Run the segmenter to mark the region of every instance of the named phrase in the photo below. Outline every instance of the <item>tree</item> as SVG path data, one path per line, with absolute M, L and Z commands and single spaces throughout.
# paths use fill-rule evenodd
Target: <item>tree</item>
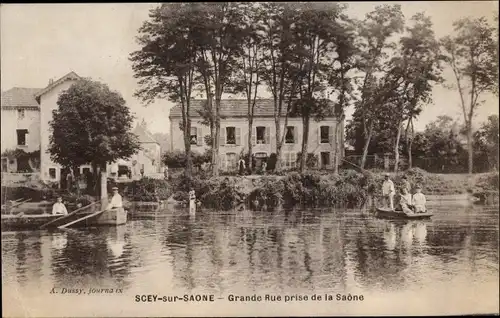
M 402 30 L 404 23 L 404 19 L 400 5 L 382 5 L 377 7 L 374 11 L 367 14 L 366 19 L 359 24 L 359 40 L 360 54 L 358 64 L 358 68 L 365 74 L 361 86 L 361 99 L 356 103 L 355 108 L 356 115 L 360 118 L 361 124 L 355 129 L 361 129 L 363 137 L 363 154 L 360 166 L 364 168 L 369 145 L 380 114 L 379 108 L 391 97 L 390 95 L 393 91 L 394 84 L 391 80 L 387 78 L 384 68 L 384 61 L 388 56 L 387 51 L 395 49 L 395 43 L 391 41 L 391 37 Z
M 303 127 L 302 144 L 302 153 L 307 153 L 310 121 L 311 117 L 318 121 L 321 120 L 332 111 L 328 102 L 320 96 L 325 94 L 328 81 L 328 68 L 334 59 L 333 54 L 337 48 L 332 40 L 338 36 L 341 37 L 344 31 L 340 23 L 343 7 L 337 4 L 319 4 L 303 4 L 296 10 L 295 25 L 295 40 L 298 48 L 297 53 L 300 63 L 298 82 L 298 99 L 294 104 L 294 113 L 301 115 Z M 307 157 L 303 156 L 300 162 L 300 171 L 303 172 L 306 167 L 306 161 Z
M 406 130 L 407 140 L 412 138 L 408 135 L 409 126 L 413 119 L 421 112 L 423 104 L 428 104 L 431 100 L 432 84 L 441 81 L 440 72 L 441 74 L 440 61 L 439 46 L 438 42 L 435 38 L 430 18 L 419 12 L 411 18 L 413 25 L 406 28 L 408 35 L 401 37 L 398 53 L 390 62 L 390 66 L 389 75 L 395 77 L 400 83 L 396 89 L 394 101 L 395 106 L 392 113 L 392 118 L 395 119 L 395 125 L 396 135 L 394 145 L 395 162 L 394 171 L 398 171 L 400 140 L 404 121 L 408 121 L 408 126 Z M 411 141 L 408 148 L 410 158 L 411 156 Z
M 236 67 L 238 58 L 241 54 L 242 50 L 242 46 L 244 18 L 244 11 L 239 9 L 243 4 L 227 2 L 219 3 L 207 3 L 193 4 L 200 12 L 199 18 L 192 25 L 197 31 L 196 43 L 198 47 L 197 62 L 198 69 L 201 75 L 205 92 L 209 100 L 208 106 L 212 109 L 213 114 L 214 126 L 213 136 L 212 167 L 213 176 L 219 176 L 219 166 L 220 126 L 220 109 L 222 94 L 228 91 L 230 84 L 232 75 Z M 212 105 L 210 95 L 215 97 L 214 105 Z
M 58 108 L 53 111 L 53 120 L 49 122 L 52 132 L 49 138 L 49 152 L 53 161 L 60 164 L 64 167 L 74 169 L 85 164 L 91 164 L 95 175 L 100 168 L 102 178 L 106 178 L 106 164 L 121 159 L 128 158 L 139 150 L 140 145 L 136 136 L 130 132 L 132 128 L 133 118 L 121 95 L 117 92 L 110 90 L 107 85 L 87 79 L 81 79 L 60 95 L 57 102 Z
M 169 3 L 150 10 L 150 20 L 144 22 L 139 32 L 137 39 L 141 49 L 132 53 L 130 58 L 135 77 L 139 79 L 140 89 L 134 94 L 148 104 L 158 98 L 167 98 L 174 103 L 180 103 L 182 114 L 181 128 L 183 132 L 186 160 L 185 174 L 188 180 L 192 177 L 192 165 L 190 135 L 191 123 L 191 113 L 190 109 L 193 90 L 196 83 L 196 58 L 198 51 L 198 31 L 196 24 L 200 18 L 197 11 L 192 10 L 192 4 L 182 3 Z
M 297 55 L 298 46 L 295 37 L 295 16 L 294 5 L 290 3 L 274 3 L 269 2 L 261 4 L 262 8 L 263 34 L 262 47 L 264 51 L 264 69 L 262 74 L 262 78 L 271 94 L 273 99 L 275 132 L 276 150 L 276 160 L 275 171 L 281 170 L 281 151 L 284 141 L 285 134 L 281 134 L 282 117 L 284 120 L 283 130 L 286 128 L 292 107 L 292 102 L 297 96 L 297 87 L 301 69 L 300 60 Z
M 491 115 L 474 134 L 474 148 L 475 158 L 479 159 L 487 164 L 489 169 L 495 168 L 494 169 L 498 170 L 499 162 L 499 120 L 498 115 Z
M 353 82 L 354 78 L 349 74 L 356 70 L 356 63 L 355 59 L 359 49 L 355 46 L 355 29 L 353 21 L 343 16 L 342 32 L 338 32 L 333 39 L 333 43 L 336 48 L 337 59 L 333 60 L 329 68 L 328 81 L 333 93 L 336 93 L 337 98 L 335 104 L 334 114 L 337 119 L 337 125 L 334 133 L 335 137 L 334 174 L 338 174 L 338 168 L 340 164 L 338 157 L 341 150 L 341 129 L 344 128 L 340 124 L 345 118 L 345 110 L 354 98 L 353 94 L 354 90 Z
M 498 56 L 496 41 L 494 39 L 494 28 L 490 26 L 484 17 L 476 19 L 464 18 L 457 21 L 453 24 L 455 33 L 454 35 L 445 37 L 442 42 L 446 56 L 446 60 L 450 66 L 455 76 L 456 86 L 452 86 L 458 90 L 462 112 L 467 133 L 468 153 L 468 171 L 470 175 L 473 171 L 473 133 L 472 120 L 478 108 L 484 101 L 478 98 L 489 92 L 498 95 L 498 84 L 497 80 L 498 72 L 498 65 L 496 57 Z
M 254 114 L 256 102 L 258 97 L 258 89 L 262 82 L 263 60 L 264 57 L 262 47 L 262 22 L 261 20 L 262 14 L 258 4 L 254 3 L 242 3 L 240 9 L 244 11 L 244 23 L 242 31 L 242 50 L 241 54 L 237 60 L 236 69 L 233 75 L 230 85 L 235 93 L 243 93 L 247 101 L 248 136 L 247 134 L 248 152 L 247 154 L 248 158 L 252 158 L 253 146 L 252 135 Z M 248 160 L 248 169 L 253 170 L 253 162 Z

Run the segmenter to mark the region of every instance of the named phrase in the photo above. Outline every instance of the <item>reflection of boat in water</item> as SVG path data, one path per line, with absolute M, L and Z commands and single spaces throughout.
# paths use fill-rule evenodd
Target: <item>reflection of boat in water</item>
M 52 248 L 57 250 L 61 250 L 67 246 L 67 233 L 63 233 L 56 233 L 52 234 L 51 239 Z
M 400 219 L 415 219 L 430 218 L 433 214 L 432 212 L 420 213 L 409 214 L 404 212 L 400 210 L 393 210 L 389 208 L 376 208 L 376 216 L 381 218 Z
M 395 249 L 397 240 L 395 225 L 391 223 L 389 223 L 385 229 L 384 232 L 384 241 L 386 245 L 387 250 L 391 251 Z

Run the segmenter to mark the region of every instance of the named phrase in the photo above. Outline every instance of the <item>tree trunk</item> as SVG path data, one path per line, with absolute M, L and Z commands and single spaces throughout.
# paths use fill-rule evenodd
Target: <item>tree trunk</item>
M 107 191 L 107 180 L 106 163 L 100 165 L 100 196 L 101 200 L 106 200 L 108 196 Z
M 334 175 L 338 175 L 339 171 L 339 165 L 340 163 L 338 159 L 339 159 L 340 147 L 340 143 L 339 139 L 340 135 L 340 130 L 341 126 L 340 121 L 338 121 L 335 127 L 335 133 L 334 160 Z
M 304 116 L 302 119 L 303 125 L 303 129 L 301 153 L 300 172 L 303 174 L 307 167 L 307 159 L 308 155 L 307 148 L 308 144 L 309 126 L 310 120 L 309 116 Z
M 408 141 L 407 145 L 408 151 L 408 168 L 411 169 L 412 167 L 412 142 L 413 138 L 410 138 Z
M 471 174 L 473 173 L 473 148 L 472 139 L 473 141 L 472 132 L 472 127 L 470 119 L 469 118 L 469 122 L 467 126 L 467 133 L 468 153 L 468 173 Z
M 362 158 L 360 166 L 363 170 L 364 169 L 368 152 L 368 148 L 372 137 L 373 129 L 373 125 L 372 123 L 368 129 L 368 135 L 365 141 Z
M 192 178 L 192 163 L 191 150 L 190 129 L 190 124 L 188 124 L 186 128 L 185 126 L 184 133 L 184 141 L 186 160 L 186 166 L 184 172 L 186 177 L 188 181 Z
M 276 133 L 275 137 L 276 141 L 276 155 L 275 172 L 279 172 L 281 169 L 281 150 L 282 146 L 281 141 L 281 136 L 280 121 L 278 117 L 276 120 L 275 118 L 275 129 Z
M 87 188 L 92 190 L 92 194 L 95 196 L 97 196 L 99 195 L 99 191 L 98 186 L 97 188 L 99 177 L 98 179 L 99 174 L 98 167 L 99 167 L 97 163 L 93 162 L 91 163 L 92 169 L 92 180 L 89 180 L 92 182 L 88 182 L 91 184 L 87 184 Z
M 250 116 L 248 122 L 248 168 L 251 172 L 253 168 L 252 155 L 253 149 L 252 138 L 253 120 L 252 116 Z
M 399 122 L 398 126 L 396 139 L 394 149 L 395 158 L 394 171 L 396 173 L 398 172 L 399 158 L 399 146 L 401 131 L 402 124 L 400 123 Z
M 220 141 L 219 143 L 220 129 L 220 124 L 217 120 L 215 127 L 213 145 L 214 145 L 213 149 L 212 164 L 212 173 L 213 177 L 218 177 L 219 175 L 219 149 Z

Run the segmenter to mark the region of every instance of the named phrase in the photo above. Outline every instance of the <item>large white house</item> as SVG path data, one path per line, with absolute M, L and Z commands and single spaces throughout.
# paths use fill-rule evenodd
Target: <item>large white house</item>
M 61 166 L 53 162 L 48 151 L 50 131 L 49 123 L 52 119 L 52 111 L 57 108 L 57 101 L 60 94 L 81 78 L 75 72 L 71 72 L 57 80 L 50 80 L 46 88 L 22 88 L 16 87 L 3 92 L 1 96 L 1 150 L 2 154 L 18 149 L 31 153 L 40 150 L 39 168 L 30 164 L 31 168 L 40 174 L 40 179 L 46 181 L 59 181 L 67 174 Z M 131 166 L 136 165 L 144 169 L 145 175 L 159 172 L 160 156 L 160 145 L 151 136 L 143 126 L 139 125 L 135 130 L 139 137 L 143 150 L 126 161 L 126 165 Z M 18 163 L 16 158 L 2 156 L 2 172 L 18 172 Z M 79 171 L 83 173 L 85 169 L 91 170 L 91 166 L 82 166 Z M 108 171 L 113 169 L 116 163 L 109 165 Z
M 274 118 L 274 105 L 272 99 L 260 99 L 256 101 L 252 131 L 248 132 L 247 101 L 239 99 L 225 99 L 221 101 L 220 115 L 221 115 L 219 160 L 221 170 L 236 170 L 238 159 L 248 151 L 248 137 L 250 132 L 257 167 L 276 151 L 276 134 Z M 308 147 L 308 153 L 314 153 L 318 159 L 318 167 L 328 169 L 334 167 L 336 154 L 338 164 L 344 155 L 344 124 L 343 119 L 334 116 L 333 103 L 331 103 L 331 112 L 321 121 L 310 120 Z M 284 169 L 296 168 L 297 156 L 301 151 L 303 131 L 302 117 L 289 117 L 287 126 L 281 133 L 285 135 L 282 150 L 282 163 Z M 192 99 L 190 105 L 191 127 L 191 149 L 196 152 L 203 152 L 209 147 L 205 142 L 204 137 L 210 134 L 210 128 L 202 124 L 203 120 L 199 114 L 206 100 Z M 170 112 L 170 141 L 172 150 L 184 150 L 183 133 L 180 128 L 179 124 L 182 120 L 181 105 L 175 105 Z M 281 124 L 284 124 L 284 111 Z M 340 136 L 335 136 L 337 131 Z

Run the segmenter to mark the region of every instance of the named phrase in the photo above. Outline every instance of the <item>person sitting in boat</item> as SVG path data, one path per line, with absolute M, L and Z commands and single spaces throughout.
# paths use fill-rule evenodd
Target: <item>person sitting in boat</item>
M 418 184 L 416 188 L 416 193 L 413 195 L 412 202 L 414 206 L 415 212 L 416 213 L 425 213 L 426 211 L 426 200 L 425 196 L 422 192 L 422 187 Z
M 116 186 L 112 188 L 113 194 L 112 198 L 106 209 L 109 210 L 113 209 L 122 208 L 123 206 L 122 198 L 120 194 L 118 192 L 118 186 L 117 188 Z
M 390 209 L 394 211 L 394 199 L 395 191 L 393 182 L 390 180 L 389 175 L 388 173 L 385 173 L 384 177 L 385 179 L 382 185 L 382 193 L 384 200 L 384 204 L 385 206 L 389 205 Z
M 61 214 L 62 215 L 67 215 L 68 213 L 66 208 L 63 202 L 62 203 L 62 198 L 60 195 L 57 199 L 57 202 L 53 205 L 52 212 L 53 215 Z
M 413 209 L 412 202 L 412 197 L 407 188 L 403 186 L 401 189 L 401 191 L 399 205 L 401 209 L 404 213 L 412 214 L 413 212 L 412 207 Z
M 410 192 L 411 194 L 411 187 L 410 183 L 407 178 L 406 176 L 402 176 L 401 187 L 406 188 L 409 194 Z

